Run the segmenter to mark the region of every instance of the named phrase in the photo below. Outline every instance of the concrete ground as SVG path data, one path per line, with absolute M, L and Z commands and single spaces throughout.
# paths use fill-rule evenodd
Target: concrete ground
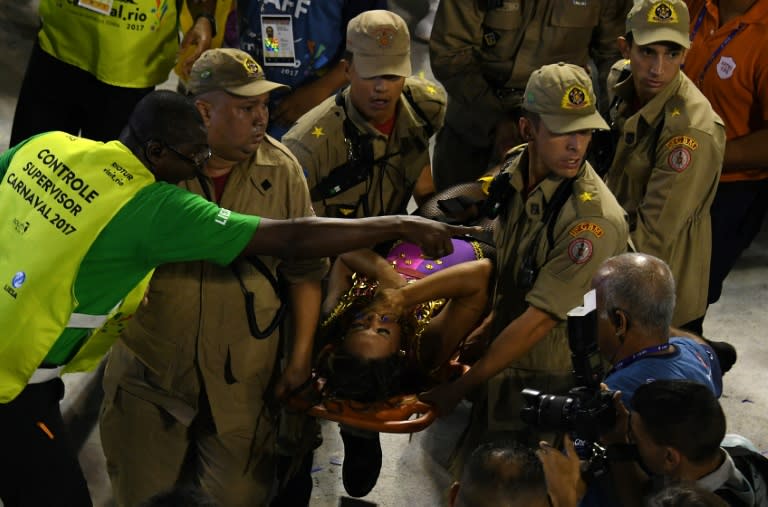
M 728 417 L 728 431 L 742 434 L 752 439 L 759 449 L 768 451 L 768 368 L 768 344 L 765 340 L 768 316 L 764 310 L 768 304 L 768 227 L 762 233 L 740 261 L 726 283 L 721 301 L 711 308 L 705 326 L 705 334 L 712 339 L 730 341 L 738 348 L 739 359 L 733 370 L 725 376 L 722 403 Z M 437 422 L 426 431 L 413 435 L 382 435 L 384 453 L 383 466 L 378 484 L 363 501 L 382 506 L 419 505 L 437 506 L 446 504 L 446 490 L 451 480 L 444 466 L 453 444 L 462 428 L 468 412 L 468 405 L 461 405 L 453 415 Z M 0 151 L 7 146 L 15 103 L 36 29 L 36 0 L 0 0 L 0 63 Z M 75 429 L 78 440 L 83 441 L 80 457 L 91 488 L 95 507 L 113 506 L 97 429 L 86 423 L 88 410 L 95 405 L 90 387 L 96 383 L 93 376 L 79 374 L 66 377 L 68 392 L 61 406 Z M 324 443 L 317 455 L 313 473 L 315 486 L 310 504 L 314 507 L 338 506 L 344 493 L 341 481 L 341 461 L 343 451 L 335 424 L 325 424 L 323 429 Z M 425 0 L 390 0 L 392 7 L 406 18 L 412 28 L 426 9 Z M 414 72 L 431 77 L 426 44 L 413 42 Z M 173 87 L 172 79 L 165 86 Z

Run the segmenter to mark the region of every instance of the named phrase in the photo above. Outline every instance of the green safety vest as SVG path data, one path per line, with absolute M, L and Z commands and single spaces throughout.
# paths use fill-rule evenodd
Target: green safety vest
M 134 0 L 130 2 L 114 1 L 109 16 L 78 5 L 78 0 L 42 0 L 39 9 L 42 25 L 38 38 L 42 49 L 59 60 L 75 66 L 92 74 L 101 81 L 111 85 L 129 88 L 144 88 L 154 86 L 165 81 L 174 65 L 177 52 L 179 48 L 178 37 L 176 0 Z M 51 86 L 55 86 L 56 76 L 51 75 Z
M 110 316 L 98 316 L 73 313 L 78 303 L 73 289 L 82 260 L 102 230 L 122 207 L 140 190 L 154 182 L 154 177 L 124 145 L 117 141 L 102 143 L 80 138 L 61 132 L 53 132 L 32 138 L 15 153 L 0 185 L 0 283 L 0 330 L 0 403 L 11 401 L 21 392 L 65 328 L 100 328 Z M 88 340 L 71 363 L 68 371 L 86 369 L 95 365 L 116 337 L 115 328 L 117 323 L 113 320 L 108 332 L 97 333 Z M 132 304 L 137 305 L 145 288 L 137 287 L 131 297 Z

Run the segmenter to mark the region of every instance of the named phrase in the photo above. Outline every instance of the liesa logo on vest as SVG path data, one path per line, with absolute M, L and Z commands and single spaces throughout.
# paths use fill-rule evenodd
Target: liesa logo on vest
M 20 271 L 15 273 L 11 280 L 11 285 L 4 285 L 4 290 L 15 299 L 17 298 L 17 293 L 16 289 L 18 289 L 25 283 L 26 279 L 26 272 Z
M 222 207 L 219 211 L 217 216 L 214 222 L 223 226 L 226 225 L 227 222 L 231 214 L 231 211 L 227 209 L 223 208 Z

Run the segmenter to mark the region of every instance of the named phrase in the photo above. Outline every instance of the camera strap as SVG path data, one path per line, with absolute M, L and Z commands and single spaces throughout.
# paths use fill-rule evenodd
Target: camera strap
M 650 354 L 666 351 L 671 347 L 671 343 L 664 343 L 645 348 L 618 362 L 612 367 L 606 376 L 610 375 L 615 372 L 627 367 Z
M 229 267 L 239 284 L 244 297 L 246 315 L 251 335 L 257 339 L 265 339 L 272 335 L 283 321 L 286 313 L 287 305 L 283 292 L 279 282 L 266 265 L 257 257 L 249 257 L 245 259 L 268 281 L 279 301 L 280 305 L 276 311 L 272 320 L 266 329 L 262 330 L 258 325 L 255 313 L 255 294 L 246 287 L 239 269 L 235 262 L 231 263 Z M 207 183 L 201 174 L 197 174 L 197 178 L 200 185 L 207 200 L 214 202 L 209 189 Z

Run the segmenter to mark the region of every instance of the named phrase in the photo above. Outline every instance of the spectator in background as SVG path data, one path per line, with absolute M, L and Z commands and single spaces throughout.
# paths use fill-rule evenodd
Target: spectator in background
M 686 0 L 691 14 L 691 47 L 686 56 L 684 71 L 711 103 L 712 107 L 725 121 L 726 144 L 722 171 L 710 213 L 712 218 L 711 258 L 707 304 L 717 302 L 721 294 L 723 282 L 743 251 L 748 247 L 761 228 L 768 206 L 768 85 L 768 41 L 768 0 L 721 0 L 717 2 L 701 0 Z M 703 330 L 703 316 L 689 327 L 694 332 L 701 334 Z
M 252 55 L 263 68 L 268 80 L 290 86 L 290 91 L 277 92 L 271 97 L 269 134 L 279 140 L 300 117 L 348 83 L 342 60 L 345 49 L 347 23 L 356 15 L 369 10 L 387 8 L 387 0 L 325 0 L 310 2 L 279 2 L 260 0 L 239 0 L 237 5 L 240 24 L 240 48 Z
M 132 2 L 87 2 L 42 0 L 39 9 L 42 25 L 30 58 L 16 107 L 10 140 L 11 147 L 37 133 L 58 130 L 100 141 L 117 139 L 137 103 L 157 85 L 167 80 L 180 48 L 178 41 L 177 2 L 164 2 L 160 8 L 155 0 L 136 0 Z M 194 61 L 208 48 L 217 31 L 214 18 L 215 0 L 186 0 L 194 22 L 181 43 L 181 52 L 188 56 L 183 66 L 188 70 Z M 104 10 L 89 6 L 95 4 L 104 5 Z

